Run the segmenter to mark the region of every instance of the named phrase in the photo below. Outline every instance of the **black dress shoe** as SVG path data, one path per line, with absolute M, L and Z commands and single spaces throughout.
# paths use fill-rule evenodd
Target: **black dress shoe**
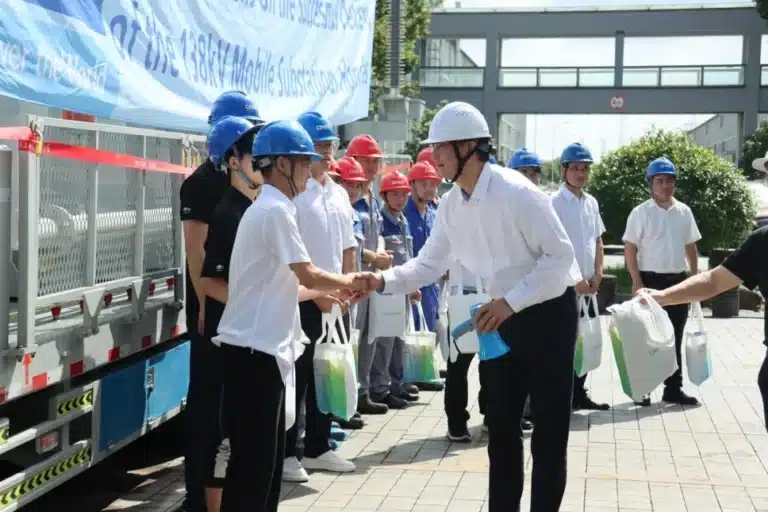
M 573 410 L 596 410 L 605 411 L 610 409 L 609 405 L 605 403 L 597 403 L 593 400 L 587 395 L 584 395 L 578 398 L 574 398 L 573 403 Z
M 417 383 L 416 385 L 418 389 L 422 391 L 426 391 L 439 392 L 444 390 L 445 385 L 441 382 L 432 381 L 434 382 Z
M 681 389 L 677 388 L 666 388 L 663 393 L 662 400 L 669 403 L 692 406 L 696 406 L 700 405 L 699 401 L 694 397 L 687 394 Z

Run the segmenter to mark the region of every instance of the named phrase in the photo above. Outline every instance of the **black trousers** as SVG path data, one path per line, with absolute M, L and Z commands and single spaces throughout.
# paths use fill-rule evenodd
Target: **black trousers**
M 762 365 L 758 375 L 758 385 L 761 395 L 763 403 L 764 409 L 764 420 L 766 425 L 766 429 L 768 432 L 768 355 L 767 353 Z
M 448 360 L 444 394 L 444 409 L 447 417 L 449 430 L 453 432 L 465 428 L 471 414 L 467 411 L 468 399 L 468 374 L 470 366 L 476 354 L 459 354 L 455 363 Z M 484 384 L 485 372 L 484 367 L 481 363 L 479 370 L 480 388 L 478 398 L 480 413 L 485 415 L 487 407 L 487 390 Z
M 531 442 L 533 461 L 531 500 L 531 512 L 559 512 L 566 484 L 567 465 L 566 461 L 571 413 L 575 347 L 577 335 L 578 315 L 575 290 L 569 287 L 562 296 L 526 308 L 514 314 L 500 326 L 499 333 L 511 350 L 503 357 L 483 362 L 489 405 L 486 417 L 489 431 L 489 512 L 510 512 L 519 511 L 524 479 L 523 439 L 521 421 L 526 395 L 530 395 L 532 414 L 535 425 Z
M 316 345 L 325 341 L 321 339 L 322 329 L 322 312 L 312 300 L 299 303 L 302 329 L 309 339 L 311 343 L 305 346 L 305 352 L 296 360 L 296 411 L 300 410 L 301 403 L 305 400 L 305 424 L 304 457 L 316 458 L 330 450 L 329 442 L 331 423 L 331 417 L 320 412 L 317 406 L 313 359 Z M 295 457 L 297 452 L 296 447 L 298 436 L 298 422 L 287 432 L 285 457 Z M 344 329 L 348 331 L 348 318 L 344 316 Z
M 664 381 L 665 388 L 673 390 L 679 390 L 683 387 L 682 366 L 682 346 L 689 308 L 689 304 L 679 304 L 681 305 L 668 306 L 663 308 L 667 313 L 674 328 L 676 357 L 678 368 L 671 376 Z M 687 273 L 682 273 L 666 274 L 651 272 L 644 272 L 640 271 L 640 276 L 644 286 L 649 288 L 661 290 L 677 284 L 683 281 L 687 278 Z
M 221 512 L 257 511 L 264 512 L 277 512 L 279 503 L 285 446 L 285 387 L 275 357 L 255 350 L 223 344 L 220 348 L 223 364 L 227 370 L 224 381 L 223 406 L 224 428 L 228 437 L 231 451 L 223 490 Z
M 218 447 L 222 440 L 221 417 L 221 404 L 223 384 L 220 368 L 221 350 L 206 337 L 201 337 L 197 333 L 191 335 L 190 358 L 190 379 L 184 416 L 185 428 L 185 478 L 186 494 L 185 509 L 191 512 L 207 512 L 204 487 L 223 487 L 223 480 L 214 478 L 214 466 Z

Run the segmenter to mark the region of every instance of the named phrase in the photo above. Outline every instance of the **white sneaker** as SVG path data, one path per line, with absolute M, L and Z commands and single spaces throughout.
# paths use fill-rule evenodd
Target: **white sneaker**
M 304 457 L 302 460 L 302 464 L 306 469 L 342 473 L 354 472 L 356 468 L 354 463 L 343 458 L 335 452 L 329 451 L 316 458 Z
M 298 457 L 289 457 L 284 460 L 282 480 L 286 482 L 297 483 L 305 483 L 309 481 L 309 476 L 304 468 L 297 458 Z

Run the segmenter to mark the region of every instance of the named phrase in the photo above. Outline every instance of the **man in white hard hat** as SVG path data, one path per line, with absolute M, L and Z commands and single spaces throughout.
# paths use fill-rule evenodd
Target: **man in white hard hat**
M 442 198 L 432 234 L 416 258 L 377 275 L 371 284 L 385 293 L 406 294 L 435 281 L 445 274 L 454 259 L 478 277 L 492 300 L 478 311 L 475 320 L 478 332 L 497 331 L 510 350 L 503 356 L 483 361 L 488 397 L 487 421 L 489 432 L 489 512 L 518 510 L 523 488 L 524 465 L 521 421 L 526 395 L 530 393 L 534 424 L 532 451 L 534 461 L 530 510 L 538 512 L 556 512 L 560 507 L 566 483 L 566 457 L 569 428 L 578 314 L 574 286 L 580 277 L 571 243 L 551 204 L 549 197 L 520 173 L 512 173 L 488 161 L 492 150 L 491 135 L 485 118 L 473 105 L 456 101 L 443 107 L 433 118 L 426 143 L 431 145 L 438 172 L 455 186 Z

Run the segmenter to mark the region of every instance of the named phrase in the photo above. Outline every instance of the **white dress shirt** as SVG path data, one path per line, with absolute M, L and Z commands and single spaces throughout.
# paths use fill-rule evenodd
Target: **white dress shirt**
M 520 311 L 527 307 L 555 298 L 563 294 L 567 287 L 576 284 L 580 276 L 570 241 L 551 204 L 550 198 L 520 173 L 491 164 L 485 164 L 471 197 L 467 198 L 459 187 L 455 186 L 442 198 L 433 230 L 417 257 L 400 266 L 383 272 L 386 293 L 402 294 L 411 292 L 440 278 L 456 259 L 468 270 L 482 279 L 491 298 L 505 298 L 514 311 Z
M 572 243 L 582 278 L 587 281 L 595 276 L 595 260 L 597 245 L 597 241 L 606 230 L 601 217 L 597 200 L 591 195 L 585 192 L 579 198 L 563 184 L 558 191 L 552 198 L 552 204 Z
M 324 271 L 335 273 L 342 273 L 343 250 L 357 247 L 358 243 L 353 231 L 354 215 L 347 192 L 327 176 L 323 185 L 313 178 L 308 179 L 306 191 L 294 198 L 297 214 L 297 221 L 300 233 L 313 264 Z
M 682 202 L 676 200 L 668 210 L 658 205 L 655 200 L 650 199 L 633 209 L 628 218 L 623 240 L 638 246 L 638 266 L 640 271 L 663 273 L 680 273 L 689 270 L 685 253 L 685 246 L 696 242 L 702 238 L 690 208 Z
M 219 334 L 212 341 L 249 348 L 275 356 L 284 381 L 293 367 L 296 351 L 294 344 L 297 334 L 295 330 L 299 316 L 298 302 L 299 282 L 289 265 L 310 261 L 295 221 L 295 206 L 282 192 L 269 185 L 263 185 L 259 196 L 246 211 L 238 227 L 231 258 L 229 280 L 229 297 L 218 328 Z

